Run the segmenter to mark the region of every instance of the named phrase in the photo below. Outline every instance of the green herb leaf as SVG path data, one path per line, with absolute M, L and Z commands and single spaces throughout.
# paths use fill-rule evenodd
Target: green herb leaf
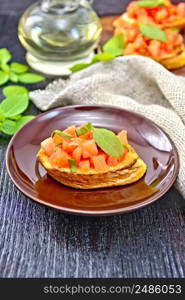
M 24 87 L 17 85 L 12 85 L 5 87 L 2 91 L 4 96 L 7 98 L 16 98 L 17 100 L 17 97 L 21 97 L 22 95 L 26 95 L 28 98 L 28 90 Z
M 107 61 L 111 60 L 115 58 L 115 57 L 116 56 L 111 53 L 98 53 L 100 54 L 96 54 L 93 58 L 91 64 L 92 64 L 103 61 Z
M 91 65 L 91 63 L 79 63 L 81 64 L 77 64 L 73 66 L 70 68 L 71 72 L 76 72 L 84 69 Z
M 72 173 L 78 172 L 77 171 L 77 166 L 75 160 L 71 159 L 69 159 L 70 169 Z
M 78 129 L 76 129 L 77 136 L 80 136 L 86 133 L 91 131 L 93 127 L 92 124 L 93 123 L 88 123 Z
M 138 6 L 140 7 L 149 8 L 153 8 L 163 5 L 165 1 L 163 0 L 139 0 L 137 3 Z
M 67 140 L 69 140 L 73 138 L 71 136 L 66 134 L 63 132 L 59 130 L 54 130 L 51 135 L 53 137 L 54 134 L 57 134 L 63 138 Z
M 16 122 L 11 120 L 7 120 L 7 119 L 2 123 L 1 127 L 1 131 L 6 134 L 11 135 L 13 135 L 17 130 Z
M 20 114 L 17 115 L 9 117 L 9 119 L 14 120 L 18 120 L 22 118 L 22 115 Z
M 9 75 L 1 71 L 0 72 L 0 85 L 4 85 L 9 79 Z
M 16 121 L 16 126 L 17 130 L 18 130 L 24 126 L 24 125 L 30 121 L 35 118 L 35 116 L 29 115 L 27 116 L 23 116 L 19 119 Z
M 29 68 L 27 67 L 29 66 L 20 63 L 14 62 L 12 62 L 10 66 L 12 72 L 16 73 L 17 74 L 21 74 L 27 72 Z
M 113 54 L 109 53 L 99 53 L 101 54 L 96 54 L 93 58 L 90 63 L 83 63 L 77 64 L 73 66 L 70 68 L 71 72 L 76 72 L 86 68 L 96 63 L 103 61 L 108 61 L 113 59 L 116 57 Z
M 5 116 L 6 117 L 11 117 L 21 113 L 26 110 L 27 106 L 28 108 L 29 99 L 28 101 L 28 96 L 24 94 L 20 97 L 14 97 L 7 99 L 6 99 L 0 104 L 0 108 L 2 109 Z
M 98 146 L 106 153 L 111 156 L 113 157 L 117 157 L 117 158 L 121 157 L 123 151 L 123 147 L 120 141 L 116 135 L 111 131 L 106 129 L 100 128 L 94 128 L 93 135 L 93 137 Z
M 17 74 L 11 72 L 9 75 L 9 80 L 12 82 L 17 83 L 19 79 Z
M 9 74 L 10 72 L 10 68 L 8 64 L 3 62 L 1 64 L 1 69 L 5 72 L 3 73 Z
M 19 75 L 19 81 L 26 84 L 32 84 L 41 82 L 45 80 L 45 77 L 34 73 L 28 73 L 30 72 Z
M 103 47 L 103 51 L 106 53 L 110 53 L 114 55 L 114 56 L 118 56 L 122 54 L 123 54 L 123 52 L 125 48 L 124 38 L 123 34 L 119 34 L 119 35 L 114 36 L 109 40 L 106 43 Z
M 1 64 L 4 63 L 4 64 L 11 60 L 12 56 L 8 49 L 4 48 L 0 49 L 0 60 Z
M 0 123 L 4 121 L 5 119 L 5 117 L 3 112 L 0 108 Z
M 168 40 L 167 41 L 167 36 L 165 32 L 166 31 L 164 31 L 160 29 L 156 26 L 152 24 L 140 24 L 140 30 L 143 35 L 151 39 L 158 40 L 163 42 L 167 42 Z

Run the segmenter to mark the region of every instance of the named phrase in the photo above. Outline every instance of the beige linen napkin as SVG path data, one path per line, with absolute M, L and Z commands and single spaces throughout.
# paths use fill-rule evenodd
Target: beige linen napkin
M 112 61 L 96 64 L 86 69 L 73 74 L 68 80 L 59 79 L 48 85 L 47 89 L 34 91 L 30 93 L 30 97 L 34 104 L 43 111 L 52 108 L 69 104 L 104 104 L 117 106 L 137 112 L 147 117 L 155 122 L 163 128 L 169 135 L 175 143 L 180 157 L 180 171 L 177 179 L 176 186 L 185 198 L 185 78 L 173 74 L 151 59 L 138 56 L 126 56 L 117 58 Z

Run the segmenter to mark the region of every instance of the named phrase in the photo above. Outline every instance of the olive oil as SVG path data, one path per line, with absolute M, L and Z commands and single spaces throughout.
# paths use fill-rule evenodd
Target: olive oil
M 86 58 L 90 55 L 97 46 L 100 39 L 102 29 L 100 21 L 90 4 L 87 0 L 43 0 L 45 1 L 35 3 L 26 10 L 20 20 L 18 28 L 18 35 L 21 42 L 31 56 L 32 60 L 39 61 L 44 63 L 71 62 Z

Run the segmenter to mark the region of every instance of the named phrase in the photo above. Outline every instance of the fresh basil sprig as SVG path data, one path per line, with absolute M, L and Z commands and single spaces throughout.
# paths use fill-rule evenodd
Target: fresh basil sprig
M 34 118 L 32 115 L 22 116 L 22 113 L 27 109 L 29 102 L 29 96 L 28 91 L 26 88 L 19 86 L 8 86 L 3 89 L 3 93 L 6 98 L 0 103 L 0 132 L 2 132 L 6 134 L 11 135 L 15 134 L 21 127 Z
M 156 26 L 152 24 L 140 24 L 140 26 L 139 27 L 142 34 L 147 37 L 154 40 L 158 40 L 163 42 L 167 42 L 168 41 L 167 37 L 166 32 L 162 30 Z
M 12 58 L 12 56 L 9 50 L 5 48 L 1 48 L 3 49 L 0 49 L 0 85 L 4 85 L 5 84 L 9 81 L 16 83 L 19 82 L 27 84 L 31 84 L 40 82 L 45 80 L 45 77 L 42 76 L 34 73 L 28 72 L 29 68 L 28 66 L 17 62 L 13 62 L 9 64 L 8 64 Z

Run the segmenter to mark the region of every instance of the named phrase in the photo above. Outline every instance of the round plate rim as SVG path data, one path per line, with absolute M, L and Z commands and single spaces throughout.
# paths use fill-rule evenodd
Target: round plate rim
M 7 148 L 6 152 L 6 156 L 5 160 L 8 173 L 12 181 L 19 190 L 30 199 L 34 200 L 36 202 L 51 208 L 53 208 L 65 213 L 84 216 L 106 216 L 122 214 L 131 212 L 146 206 L 153 203 L 159 199 L 168 192 L 168 191 L 173 185 L 177 177 L 179 170 L 180 166 L 179 159 L 179 155 L 176 147 L 173 141 L 169 136 L 160 126 L 150 119 L 139 113 L 119 107 L 111 105 L 98 105 L 69 105 L 68 106 L 55 108 L 45 112 L 40 113 L 36 117 L 21 128 L 11 139 Z M 153 125 L 157 127 L 166 135 L 170 142 L 172 146 L 173 151 L 175 158 L 174 169 L 172 178 L 168 185 L 162 190 L 140 203 L 135 204 L 130 206 L 116 209 L 101 210 L 93 211 L 84 211 L 84 210 L 68 208 L 46 202 L 31 195 L 22 188 L 19 185 L 13 177 L 11 173 L 8 160 L 10 154 L 10 150 L 19 132 L 29 125 L 37 119 L 44 115 L 45 115 L 54 111 L 63 110 L 73 108 L 73 109 L 78 108 L 91 108 L 89 107 L 96 108 L 109 108 L 116 109 L 131 113 L 145 119 Z

